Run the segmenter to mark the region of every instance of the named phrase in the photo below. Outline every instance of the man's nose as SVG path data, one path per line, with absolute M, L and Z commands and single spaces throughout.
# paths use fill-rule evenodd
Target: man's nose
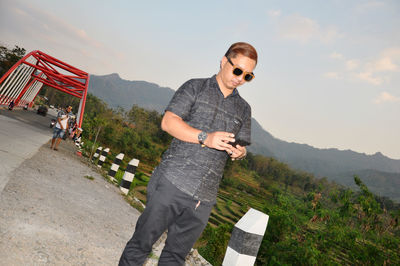
M 242 75 L 237 76 L 237 80 L 240 82 L 243 82 L 244 80 L 244 74 L 240 74 Z

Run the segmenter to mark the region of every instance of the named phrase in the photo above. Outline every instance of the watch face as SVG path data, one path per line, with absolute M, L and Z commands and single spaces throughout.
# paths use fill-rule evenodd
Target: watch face
M 201 144 L 203 144 L 207 137 L 207 133 L 203 131 L 199 133 L 198 138 L 198 139 Z

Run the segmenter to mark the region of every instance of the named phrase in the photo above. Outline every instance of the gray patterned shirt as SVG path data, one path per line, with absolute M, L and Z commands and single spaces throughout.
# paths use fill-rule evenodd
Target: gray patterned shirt
M 231 132 L 235 134 L 235 139 L 239 139 L 250 143 L 251 117 L 251 109 L 249 104 L 241 97 L 236 89 L 228 97 L 224 98 L 215 76 L 205 79 L 192 79 L 183 84 L 176 92 L 166 109 L 182 118 L 188 125 L 206 132 L 210 132 L 220 131 Z M 203 147 L 199 144 L 185 142 L 175 138 L 174 137 L 169 148 L 163 155 L 161 162 L 158 167 L 154 170 L 148 189 L 155 189 L 159 178 L 166 178 L 179 189 L 193 197 L 194 199 L 214 204 L 215 202 L 219 185 L 228 156 L 227 152 L 209 148 Z

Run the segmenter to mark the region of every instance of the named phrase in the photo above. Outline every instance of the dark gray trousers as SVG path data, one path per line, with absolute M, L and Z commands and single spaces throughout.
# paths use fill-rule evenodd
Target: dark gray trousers
M 136 225 L 135 231 L 132 237 L 128 242 L 123 252 L 119 262 L 119 266 L 142 266 L 152 249 L 152 245 L 157 241 L 163 232 L 168 228 L 168 233 L 165 245 L 159 260 L 159 265 L 183 265 L 187 255 L 205 227 L 212 209 L 213 205 L 201 203 L 197 206 L 199 202 L 181 191 L 164 178 L 160 178 L 156 186 L 155 191 L 149 191 L 147 205 L 144 211 L 139 218 Z

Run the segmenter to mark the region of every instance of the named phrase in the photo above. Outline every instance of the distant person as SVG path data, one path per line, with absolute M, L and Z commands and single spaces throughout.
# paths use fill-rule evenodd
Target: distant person
M 169 148 L 163 155 L 161 162 L 154 171 L 147 187 L 147 206 L 137 221 L 134 234 L 125 247 L 119 262 L 119 266 L 132 265 L 142 265 L 152 250 L 152 246 L 167 228 L 168 234 L 164 248 L 159 259 L 159 265 L 183 265 L 187 255 L 205 227 L 212 209 L 215 204 L 219 185 L 226 162 L 229 157 L 233 160 L 242 159 L 247 155 L 245 146 L 250 144 L 251 128 L 251 109 L 249 105 L 239 94 L 237 88 L 247 82 L 251 81 L 254 77 L 253 71 L 257 63 L 257 53 L 254 47 L 246 43 L 241 42 L 233 44 L 222 58 L 218 74 L 208 78 L 189 80 L 178 89 L 167 107 L 161 123 L 162 129 L 174 137 Z M 234 145 L 235 140 L 240 144 Z
M 13 110 L 15 104 L 14 101 L 11 101 L 9 104 L 8 108 L 10 111 Z
M 65 110 L 60 110 L 57 115 L 57 122 L 54 128 L 52 141 L 51 144 L 51 149 L 58 150 L 58 146 L 64 136 L 67 132 L 69 124 L 68 121 L 71 114 L 72 108 L 72 106 L 68 106 Z

